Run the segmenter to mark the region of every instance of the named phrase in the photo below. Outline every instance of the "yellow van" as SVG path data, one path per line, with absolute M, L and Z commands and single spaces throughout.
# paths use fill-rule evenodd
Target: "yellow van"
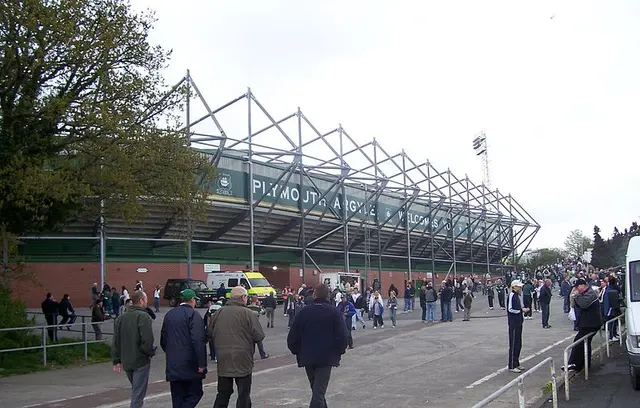
M 223 283 L 226 289 L 226 297 L 229 298 L 229 294 L 232 288 L 240 285 L 246 288 L 249 296 L 256 296 L 261 300 L 265 298 L 270 292 L 276 297 L 276 291 L 265 277 L 260 272 L 250 271 L 239 271 L 233 272 L 226 271 L 222 272 L 212 272 L 208 274 L 206 283 L 209 288 L 216 290 Z

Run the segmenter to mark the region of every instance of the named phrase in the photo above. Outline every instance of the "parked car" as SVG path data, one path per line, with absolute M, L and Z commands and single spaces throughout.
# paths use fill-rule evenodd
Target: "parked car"
M 170 306 L 174 307 L 180 304 L 182 300 L 180 295 L 183 290 L 188 289 L 194 290 L 199 299 L 196 303 L 196 307 L 202 307 L 206 305 L 209 300 L 216 300 L 216 290 L 209 289 L 204 281 L 198 280 L 179 278 L 174 279 L 168 279 L 164 287 L 164 294 L 163 298 L 169 301 Z

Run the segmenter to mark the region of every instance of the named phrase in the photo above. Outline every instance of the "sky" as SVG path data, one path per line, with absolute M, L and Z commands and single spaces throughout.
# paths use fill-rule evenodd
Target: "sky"
M 509 193 L 543 226 L 530 247 L 562 247 L 569 230 L 580 229 L 590 237 L 596 224 L 608 236 L 615 226 L 623 229 L 640 218 L 637 162 L 640 101 L 640 1 L 605 1 L 370 1 L 228 0 L 131 0 L 135 10 L 154 9 L 158 20 L 149 40 L 173 51 L 165 76 L 169 82 L 177 82 L 188 70 L 212 108 L 243 94 L 249 86 L 263 105 L 278 118 L 294 112 L 298 105 L 319 129 L 334 129 L 340 122 L 353 138 L 363 143 L 374 138 L 392 155 L 404 149 L 414 161 L 430 161 L 435 167 L 481 183 L 482 166 L 472 149 L 472 138 L 481 130 L 487 134 L 491 185 L 505 195 Z

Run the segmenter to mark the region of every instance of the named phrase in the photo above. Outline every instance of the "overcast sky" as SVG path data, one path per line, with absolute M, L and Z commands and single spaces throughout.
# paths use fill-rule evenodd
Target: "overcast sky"
M 171 82 L 179 80 L 187 68 L 213 107 L 243 94 L 248 86 L 276 118 L 294 112 L 298 105 L 319 128 L 328 130 L 340 123 L 361 143 L 376 138 L 390 154 L 404 148 L 415 161 L 429 160 L 438 168 L 482 182 L 481 164 L 472 151 L 471 140 L 482 129 L 488 136 L 492 187 L 511 194 L 543 226 L 531 247 L 562 246 L 569 231 L 578 227 L 591 237 L 594 223 L 608 234 L 617 226 L 623 228 L 640 218 L 640 172 L 634 167 L 638 164 L 640 100 L 640 1 L 420 1 L 180 0 L 132 0 L 136 9 L 153 8 L 159 20 L 151 40 L 173 50 L 172 63 L 165 76 Z

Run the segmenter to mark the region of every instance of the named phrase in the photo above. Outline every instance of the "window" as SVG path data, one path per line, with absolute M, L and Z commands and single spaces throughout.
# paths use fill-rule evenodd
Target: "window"
M 249 279 L 249 283 L 250 282 L 252 287 L 266 287 L 270 286 L 269 282 L 264 278 L 252 278 L 254 279 Z
M 189 281 L 188 284 L 189 288 L 193 290 L 207 290 L 208 288 L 204 282 L 200 281 Z
M 629 291 L 631 299 L 629 300 L 632 302 L 640 302 L 640 261 L 634 261 L 629 263 L 629 269 L 627 272 L 629 275 L 630 290 Z
M 227 287 L 232 288 L 238 286 L 238 279 L 236 278 L 231 278 L 228 280 L 228 284 Z
M 240 281 L 240 285 L 244 286 L 246 289 L 250 288 L 250 286 L 248 282 L 245 278 L 242 278 Z

